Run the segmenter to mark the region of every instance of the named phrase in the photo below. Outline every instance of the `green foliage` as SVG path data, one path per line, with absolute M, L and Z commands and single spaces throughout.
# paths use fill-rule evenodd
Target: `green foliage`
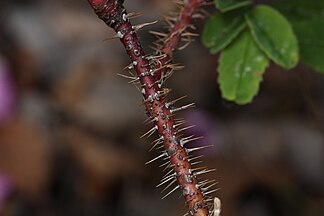
M 262 5 L 261 5 L 254 8 L 246 14 L 246 19 L 249 27 L 255 40 L 259 46 L 267 55 L 267 56 L 277 64 L 287 69 L 293 68 L 298 62 L 298 49 L 297 40 L 294 34 L 291 26 L 289 22 L 281 14 L 271 7 Z
M 232 10 L 242 7 L 243 7 L 252 3 L 252 0 L 214 0 L 215 3 L 217 8 L 222 12 L 226 12 Z
M 221 53 L 219 68 L 218 67 L 219 75 L 218 80 L 221 88 L 222 96 L 228 100 L 236 101 L 239 104 L 244 104 L 249 103 L 252 99 L 258 92 L 260 82 L 262 78 L 263 73 L 268 65 L 269 61 L 268 59 L 260 49 L 254 40 L 250 32 L 246 30 L 226 49 Z
M 315 19 L 309 20 L 305 22 L 295 23 L 294 28 L 299 39 L 299 43 L 300 47 L 301 57 L 305 64 L 311 67 L 319 72 L 324 73 L 324 16 L 319 19 Z
M 208 19 L 204 28 L 202 36 L 202 42 L 206 47 L 210 48 L 210 52 L 214 54 L 218 52 L 232 42 L 239 34 L 243 30 L 246 25 L 243 16 L 236 16 L 236 14 L 230 13 L 223 14 L 218 13 Z
M 257 93 L 262 80 L 262 76 L 270 60 L 283 68 L 290 69 L 296 66 L 299 60 L 299 55 L 304 63 L 319 72 L 324 73 L 324 61 L 322 60 L 324 55 L 324 0 L 279 0 L 272 2 L 271 6 L 261 5 L 252 6 L 252 1 L 244 0 L 215 0 L 215 5 L 219 11 L 206 22 L 202 37 L 203 44 L 209 49 L 212 54 L 221 52 L 218 71 L 219 75 L 218 82 L 219 82 L 222 95 L 225 99 L 241 104 L 249 103 Z M 256 59 L 260 59 L 259 63 Z
M 293 20 L 298 21 L 305 21 L 310 18 L 318 17 L 319 15 L 324 13 L 324 1 L 322 0 L 278 0 L 273 2 L 272 5 L 274 7 L 282 13 L 291 21 Z
M 292 25 L 295 32 L 298 38 L 301 58 L 304 63 L 315 70 L 319 72 L 324 73 L 324 63 L 323 59 L 324 53 L 324 0 L 283 0 L 272 5 L 283 13 L 288 19 Z

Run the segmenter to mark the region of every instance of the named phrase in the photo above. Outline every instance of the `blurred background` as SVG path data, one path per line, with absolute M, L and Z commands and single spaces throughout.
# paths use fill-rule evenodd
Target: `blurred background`
M 155 187 L 162 175 L 161 161 L 145 167 L 145 162 L 157 155 L 156 151 L 148 152 L 152 139 L 138 139 L 149 127 L 142 124 L 146 117 L 141 102 L 141 94 L 126 80 L 118 76 L 129 61 L 121 44 L 117 40 L 102 42 L 114 33 L 98 19 L 86 1 L 68 0 L 62 1 L 42 0 L 1 0 L 0 5 L 0 216 L 150 216 L 181 215 L 185 214 L 185 207 L 179 191 L 161 202 L 161 191 Z M 251 105 L 239 106 L 222 100 L 218 89 L 216 68 L 218 56 L 211 56 L 197 39 L 185 50 L 176 54 L 176 61 L 186 66 L 184 70 L 175 73 L 166 85 L 172 89 L 171 98 L 188 95 L 184 102 L 196 102 L 196 108 L 181 113 L 180 117 L 186 118 L 189 123 L 198 126 L 187 132 L 205 136 L 203 140 L 197 141 L 192 145 L 214 144 L 213 148 L 203 152 L 206 166 L 218 169 L 205 177 L 219 181 L 220 190 L 215 194 L 222 199 L 222 215 L 231 216 L 320 216 L 324 215 L 324 77 L 302 65 L 288 72 L 273 65 L 266 72 L 260 93 Z M 125 1 L 129 11 L 143 11 L 145 15 L 132 22 L 139 23 L 158 19 L 164 14 L 178 9 L 169 1 L 149 0 Z M 154 39 L 146 30 L 163 30 L 163 21 L 138 33 L 147 53 L 152 52 L 149 46 Z M 201 32 L 203 21 L 197 21 L 197 32 Z

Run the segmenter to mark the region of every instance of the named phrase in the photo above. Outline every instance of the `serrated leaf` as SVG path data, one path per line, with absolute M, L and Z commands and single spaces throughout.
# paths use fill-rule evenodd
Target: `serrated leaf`
M 255 40 L 259 46 L 267 55 L 271 59 L 277 64 L 287 69 L 294 68 L 297 64 L 299 59 L 298 46 L 297 40 L 292 28 L 290 24 L 285 17 L 273 8 L 265 5 L 260 5 L 251 10 L 246 16 L 246 19 L 249 27 Z
M 253 1 L 251 0 L 214 0 L 217 8 L 222 12 L 226 12 L 232 10 L 242 7 L 252 4 Z
M 209 48 L 211 53 L 216 53 L 220 50 L 224 48 L 234 40 L 237 36 L 244 28 L 246 24 L 244 18 L 236 13 L 232 13 L 222 14 L 218 13 L 208 19 L 204 27 L 202 35 L 202 41 L 205 46 Z
M 324 30 L 323 25 L 324 27 L 324 16 L 323 16 L 316 19 L 308 20 L 294 24 L 294 28 L 298 37 L 300 48 L 301 57 L 304 63 L 319 72 L 324 73 Z
M 258 46 L 252 37 L 250 32 L 246 30 L 230 45 L 223 51 L 220 57 L 219 62 L 219 67 L 218 69 L 219 73 L 218 82 L 219 82 L 222 95 L 226 100 L 234 101 L 239 104 L 245 104 L 251 102 L 253 98 L 258 92 L 260 83 L 262 80 L 262 76 L 265 70 L 269 63 L 269 60 L 262 50 Z

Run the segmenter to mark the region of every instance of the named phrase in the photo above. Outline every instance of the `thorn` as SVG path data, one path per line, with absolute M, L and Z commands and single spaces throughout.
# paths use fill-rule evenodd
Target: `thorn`
M 185 141 L 194 137 L 196 135 L 189 135 L 191 136 L 181 138 L 180 141 L 181 144 L 181 141 Z
M 192 125 L 190 126 L 179 129 L 178 128 L 178 132 L 184 131 L 192 128 L 196 127 L 196 125 Z
M 184 66 L 179 64 L 169 64 L 165 66 L 167 66 L 167 67 L 172 69 L 175 70 L 180 70 L 184 69 Z
M 195 177 L 196 176 L 204 174 L 211 172 L 213 172 L 217 170 L 215 169 L 206 170 L 208 169 L 204 170 L 194 173 Z
M 142 138 L 146 136 L 149 137 L 157 130 L 158 130 L 158 126 L 156 125 L 148 131 L 139 138 Z
M 164 19 L 167 20 L 174 22 L 176 22 L 178 19 L 177 15 L 179 14 L 177 13 L 174 14 L 176 15 L 167 16 L 163 16 Z
M 165 152 L 160 155 L 145 163 L 146 165 L 151 163 L 164 156 L 167 156 L 167 153 Z
M 201 150 L 207 148 L 215 146 L 213 145 L 206 145 L 208 146 L 203 146 L 189 149 L 186 149 L 187 153 L 189 153 L 195 151 Z
M 134 65 L 135 64 L 131 63 L 130 64 L 124 67 L 123 70 L 129 69 L 128 70 L 134 69 Z
M 173 125 L 173 128 L 177 128 L 182 125 L 186 123 L 187 122 L 183 121 L 181 122 L 180 122 L 176 124 Z
M 192 162 L 191 164 L 192 166 L 202 163 L 204 161 L 199 161 L 195 162 Z
M 163 144 L 164 141 L 162 140 L 157 142 L 149 149 L 149 153 L 150 152 L 156 147 L 161 144 Z M 162 146 L 163 148 L 163 145 Z
M 163 180 L 168 176 L 175 170 L 171 169 L 160 179 Z
M 192 15 L 192 18 L 195 19 L 205 19 L 206 17 L 206 16 L 200 13 L 196 13 Z
M 168 16 L 163 16 L 163 18 L 164 22 L 168 25 L 166 26 L 170 28 L 168 29 L 170 29 L 174 28 L 174 24 L 175 25 L 173 20 L 171 18 L 170 20 Z
M 192 172 L 196 172 L 198 170 L 206 170 L 208 168 L 206 167 L 197 167 L 199 168 L 195 168 L 191 169 Z
M 218 184 L 218 182 L 214 182 L 216 183 L 213 183 L 206 187 L 202 187 L 201 190 L 206 191 L 214 186 Z
M 168 174 L 170 175 L 166 176 L 160 180 L 161 182 L 166 180 L 167 179 L 176 177 L 176 173 L 171 173 L 173 174 Z
M 134 81 L 135 80 L 139 80 L 139 78 L 137 77 L 129 76 L 122 74 L 118 73 L 116 74 L 124 78 L 130 79 Z
M 149 25 L 155 24 L 159 21 L 152 21 L 154 22 L 150 22 L 137 25 L 132 27 L 135 32 L 136 32 Z
M 175 188 L 174 188 L 164 196 L 163 195 L 162 200 L 169 196 L 171 194 L 180 187 L 179 186 L 178 184 Z
M 215 180 L 211 180 L 207 179 L 207 180 L 202 181 L 198 183 L 198 187 L 202 187 L 208 184 L 214 183 L 217 184 L 219 183 Z
M 208 184 L 206 183 L 210 181 L 214 181 L 216 180 L 212 180 L 206 179 L 207 180 L 203 180 L 199 182 L 198 183 L 198 187 L 201 187 L 203 185 Z
M 127 14 L 126 17 L 132 19 L 132 18 L 136 18 L 143 15 L 145 13 L 141 12 L 131 12 Z
M 184 118 L 175 118 L 174 121 L 175 123 L 186 122 Z
M 190 142 L 198 140 L 203 138 L 203 136 L 198 137 L 194 137 L 194 135 L 191 135 L 191 136 L 180 139 L 180 144 L 182 147 L 186 144 Z
M 214 200 L 211 198 L 209 198 L 207 199 L 202 200 L 206 203 L 208 203 Z M 212 211 L 208 212 L 211 213 L 212 213 Z
M 165 147 L 162 145 L 160 147 L 159 145 L 156 149 L 155 147 L 155 150 L 163 149 Z
M 117 38 L 119 39 L 123 37 L 121 37 L 117 34 L 114 35 L 114 36 L 106 38 L 102 40 L 104 42 L 109 41 L 114 39 L 118 39 Z
M 162 136 L 158 138 L 153 141 L 152 144 L 156 142 L 158 142 L 165 139 L 164 138 L 163 136 Z
M 143 105 L 148 102 L 154 103 L 153 102 L 154 100 L 153 95 L 148 95 L 146 99 L 144 98 L 142 102 L 142 106 Z
M 160 167 L 166 166 L 172 163 L 169 162 L 171 161 L 168 161 L 159 166 Z
M 173 178 L 169 178 L 165 180 L 156 186 L 157 188 L 168 182 L 173 179 L 175 180 L 177 180 Z
M 203 192 L 203 194 L 204 196 L 215 192 L 221 189 L 219 188 L 206 192 Z
M 169 168 L 174 167 L 174 164 L 169 163 L 169 165 L 164 168 L 163 171 L 163 172 L 167 170 Z
M 184 49 L 188 46 L 190 46 L 188 45 L 192 42 L 191 41 L 187 41 L 185 44 L 179 47 L 178 46 L 178 50 L 180 50 L 180 51 Z
M 146 119 L 143 123 L 143 124 L 148 125 L 146 124 L 154 123 L 158 121 L 158 117 L 154 117 L 153 119 L 150 117 Z
M 196 28 L 193 24 L 189 24 L 188 27 L 189 28 L 193 29 L 191 30 L 196 30 Z
M 149 31 L 149 33 L 153 34 L 155 36 L 163 37 L 167 37 L 167 34 L 159 32 L 153 31 Z
M 165 187 L 161 192 L 162 193 L 165 191 L 174 184 L 177 180 L 175 179 L 171 182 L 170 183 L 170 184 Z
M 185 37 L 189 37 L 187 36 L 192 37 L 198 37 L 199 35 L 200 34 L 189 32 L 184 32 L 186 33 L 182 33 L 181 36 Z
M 162 90 L 157 92 L 159 97 L 165 96 L 166 95 L 170 93 L 171 91 L 171 89 L 167 88 L 163 88 Z
M 195 103 L 190 103 L 190 104 L 177 108 L 171 109 L 170 112 L 172 114 L 179 111 L 189 108 L 196 106 L 195 105 Z
M 198 155 L 200 156 L 195 156 L 191 158 L 188 159 L 189 163 L 190 162 L 194 160 L 199 159 L 205 156 L 203 155 Z
M 173 105 L 177 102 L 187 97 L 187 95 L 180 97 L 176 99 L 165 104 L 166 108 L 168 108 L 172 105 Z

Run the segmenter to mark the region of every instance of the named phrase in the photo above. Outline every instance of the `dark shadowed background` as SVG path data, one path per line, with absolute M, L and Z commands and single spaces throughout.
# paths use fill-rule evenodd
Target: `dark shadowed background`
M 61 1 L 45 0 L 1 0 L 0 5 L 0 216 L 149 216 L 184 215 L 185 207 L 179 191 L 162 201 L 160 190 L 155 187 L 162 175 L 161 161 L 147 166 L 143 164 L 156 155 L 156 151 L 148 152 L 152 139 L 138 139 L 149 127 L 142 124 L 145 119 L 144 109 L 141 105 L 141 95 L 127 80 L 117 75 L 130 62 L 118 40 L 102 42 L 114 33 L 97 18 L 86 1 L 70 0 Z M 272 65 L 266 72 L 260 93 L 250 105 L 240 106 L 222 100 L 218 89 L 216 68 L 218 56 L 210 55 L 198 39 L 186 49 L 176 54 L 176 61 L 184 65 L 186 69 L 175 73 L 166 85 L 172 89 L 171 98 L 188 95 L 184 102 L 196 102 L 196 108 L 181 113 L 179 117 L 183 117 L 196 126 L 188 132 L 206 137 L 192 145 L 211 144 L 215 147 L 203 151 L 205 164 L 218 170 L 205 177 L 218 180 L 220 189 L 215 195 L 222 199 L 222 216 L 324 216 L 324 77 L 301 65 L 289 72 Z M 138 23 L 160 19 L 162 15 L 178 9 L 169 1 L 149 0 L 130 0 L 125 2 L 129 11 L 143 11 L 145 15 L 132 21 Z M 163 31 L 163 25 L 162 21 L 155 25 L 147 28 L 138 33 L 147 53 L 152 52 L 149 46 L 154 39 L 147 30 Z M 203 21 L 196 21 L 197 32 L 201 32 Z

